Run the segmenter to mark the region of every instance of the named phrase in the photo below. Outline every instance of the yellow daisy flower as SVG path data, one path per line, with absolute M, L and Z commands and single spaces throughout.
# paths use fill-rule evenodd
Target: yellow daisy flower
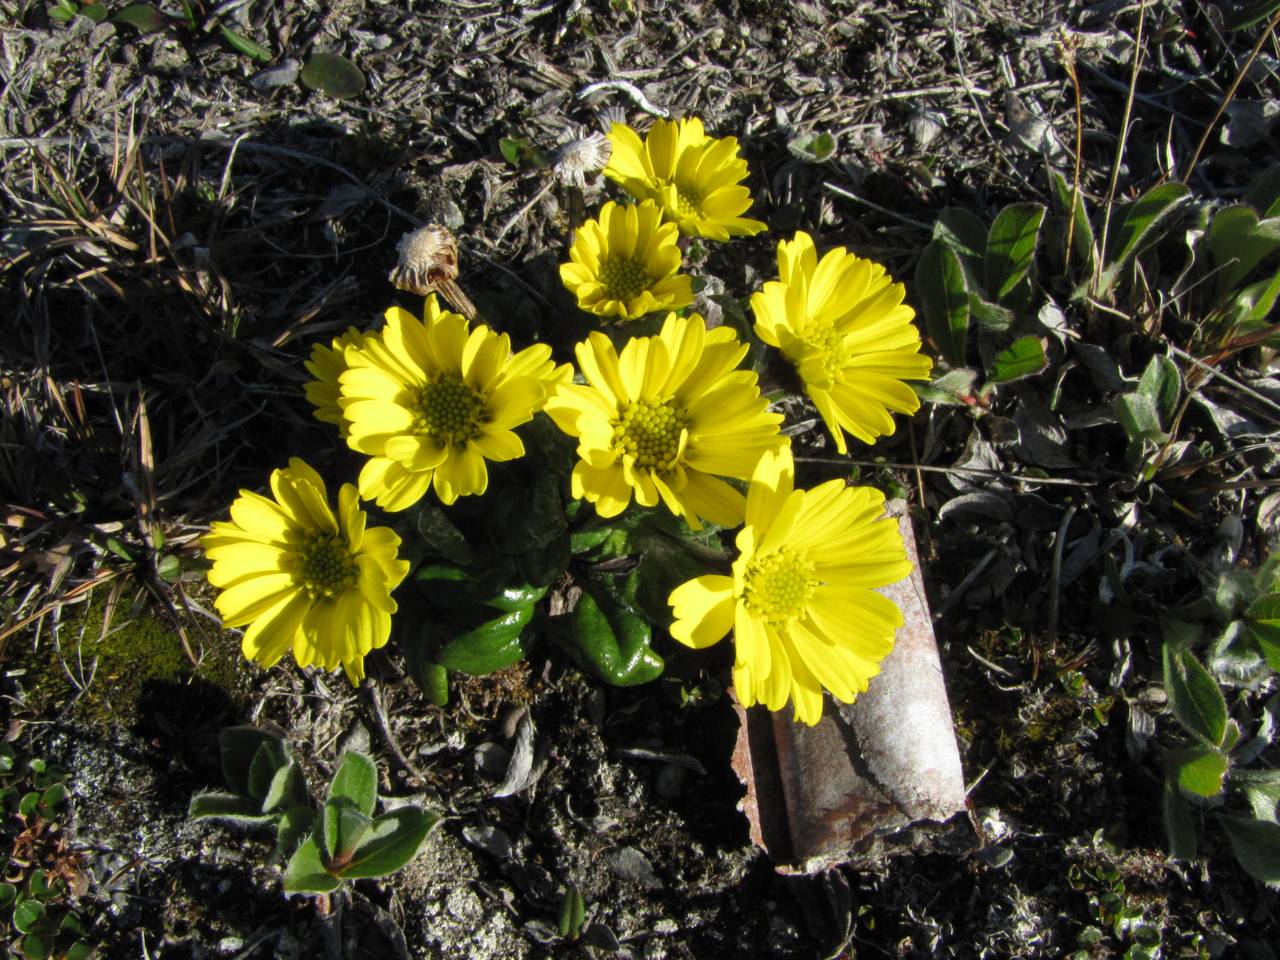
M 333 340 L 329 346 L 314 344 L 310 358 L 303 364 L 315 379 L 305 385 L 305 395 L 315 408 L 314 415 L 318 420 L 337 425 L 342 438 L 347 438 L 348 426 L 343 416 L 339 400 L 339 378 L 347 368 L 345 351 L 348 346 L 361 347 L 376 334 L 363 333 L 350 326 L 347 331 Z
M 652 202 L 622 206 L 610 201 L 603 206 L 597 220 L 588 220 L 577 230 L 570 251 L 570 261 L 560 265 L 561 282 L 576 296 L 581 309 L 601 316 L 634 319 L 656 311 L 680 309 L 693 301 L 692 278 L 678 273 L 683 257 L 677 243 L 678 231 L 674 225 L 662 223 L 662 211 Z
M 650 508 L 661 502 L 697 530 L 702 518 L 730 527 L 742 521 L 746 501 L 742 494 L 719 477 L 749 478 L 762 453 L 787 442 L 778 434 L 782 416 L 768 411 L 753 372 L 735 369 L 748 350 L 727 327 L 709 330 L 698 314 L 683 318 L 669 313 L 658 336 L 631 338 L 618 355 L 608 338 L 598 331 L 576 346 L 576 355 L 587 385 L 564 383 L 552 387 L 545 409 L 562 431 L 579 439 L 579 461 L 571 477 L 572 496 L 593 502 L 600 517 L 612 517 L 624 511 L 634 493 L 637 503 Z
M 363 658 L 369 651 L 386 645 L 396 604 L 389 595 L 408 573 L 409 563 L 396 558 L 401 539 L 388 527 L 366 528 L 366 513 L 359 509 L 356 487 L 344 483 L 339 493 L 337 514 L 331 509 L 323 479 L 301 459 L 292 458 L 287 468 L 274 470 L 270 479 L 272 499 L 244 489 L 230 507 L 230 522 L 216 522 L 200 542 L 212 564 L 207 579 L 221 591 L 215 602 L 225 627 L 246 627 L 241 645 L 245 656 L 269 668 L 290 650 L 300 666 L 315 665 L 329 671 L 341 665 L 353 684 L 364 678 Z
M 921 352 L 921 339 L 911 307 L 903 303 L 904 287 L 890 278 L 883 266 L 851 254 L 842 246 L 828 251 L 819 262 L 812 238 L 798 231 L 793 240 L 778 243 L 779 280 L 769 282 L 750 297 L 756 332 L 763 342 L 780 349 L 796 368 L 807 393 L 829 429 L 840 453 L 847 453 L 845 430 L 867 444 L 895 431 L 892 412 L 912 414 L 921 406 L 917 395 L 903 380 L 928 380 L 933 361 Z
M 912 570 L 896 522 L 883 516 L 883 494 L 868 487 L 847 487 L 837 478 L 810 490 L 794 490 L 794 467 L 790 449 L 784 448 L 762 456 L 747 493 L 745 525 L 735 538 L 739 554 L 730 576 L 707 575 L 685 582 L 669 595 L 675 619 L 670 632 L 675 639 L 695 649 L 712 645 L 733 630 L 735 643 L 734 686 L 744 707 L 760 702 L 775 711 L 792 698 L 797 720 L 811 725 L 821 718 L 823 688 L 843 702 L 852 702 L 879 670 L 879 664 L 893 647 L 895 632 L 904 622 L 899 607 L 872 589 L 901 580 Z
M 740 183 L 749 175 L 746 161 L 738 156 L 737 138 L 708 138 L 698 117 L 672 121 L 656 120 L 643 141 L 631 126 L 613 123 L 609 136 L 613 152 L 604 173 L 638 200 L 652 199 L 660 204 L 667 219 L 677 224 L 682 234 L 720 241 L 741 235 L 752 236 L 767 229 L 764 222 L 741 217 L 753 203 L 749 189 Z
M 485 493 L 488 481 L 486 460 L 507 461 L 524 455 L 524 445 L 512 428 L 529 421 L 545 402 L 545 385 L 572 378 L 570 365 L 555 366 L 546 344 L 536 344 L 512 356 L 509 337 L 483 325 L 470 329 L 461 314 L 441 310 L 434 294 L 426 299 L 424 321 L 396 306 L 385 312 L 387 323 L 380 336 L 346 350 L 347 370 L 340 375 L 340 404 L 350 428 L 348 445 L 371 457 L 359 474 L 359 494 L 389 511 L 402 511 L 417 502 L 431 486 L 444 504 L 452 504 L 460 496 Z

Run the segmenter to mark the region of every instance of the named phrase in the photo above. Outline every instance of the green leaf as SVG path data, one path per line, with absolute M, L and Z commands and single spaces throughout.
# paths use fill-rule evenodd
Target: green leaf
M 75 3 L 70 0 L 60 0 L 60 2 L 47 8 L 47 13 L 53 19 L 62 22 L 69 22 L 74 19 L 78 11 Z
M 1009 329 L 1014 320 L 1014 313 L 1006 307 L 986 301 L 976 293 L 970 292 L 969 297 L 969 304 L 971 320 L 983 329 L 992 332 L 1003 332 Z
M 1199 746 L 1170 752 L 1168 759 L 1170 772 L 1184 790 L 1201 797 L 1214 797 L 1221 793 L 1229 762 L 1225 754 L 1214 748 Z
M 0 741 L 0 773 L 6 773 L 11 771 L 15 768 L 16 762 L 16 755 L 12 746 L 8 742 Z
M 1012 292 L 1029 272 L 1033 263 L 1040 230 L 1045 213 L 1044 206 L 1032 202 L 1008 205 L 998 214 L 988 233 L 984 256 L 985 286 L 988 298 L 998 302 Z
M 262 813 L 260 801 L 249 797 L 224 793 L 208 792 L 195 795 L 191 801 L 187 815 L 193 820 L 209 818 L 245 825 L 256 825 L 269 823 L 274 815 Z
M 1223 744 L 1227 730 L 1227 710 L 1224 698 L 1215 680 L 1189 651 L 1177 649 L 1167 641 L 1163 645 L 1164 681 L 1175 717 L 1191 733 L 1216 749 Z
M 1280 246 L 1280 217 L 1260 221 L 1252 206 L 1238 205 L 1220 209 L 1214 216 L 1205 237 L 1206 246 L 1218 271 L 1218 289 L 1224 293 L 1235 289 L 1262 260 Z
M 291 762 L 285 752 L 283 744 L 279 740 L 271 739 L 261 743 L 256 751 L 249 769 L 248 780 L 248 795 L 261 801 L 265 799 L 269 793 L 277 772 Z
M 328 872 L 322 860 L 320 849 L 315 839 L 311 838 L 302 843 L 292 855 L 287 866 L 284 879 L 284 889 L 287 894 L 302 893 L 310 894 L 327 893 L 337 888 L 342 881 Z
M 350 861 L 352 855 L 361 839 L 369 830 L 373 821 L 369 815 L 358 808 L 353 801 L 345 797 L 329 797 L 321 813 L 322 843 L 327 867 L 334 873 L 340 873 Z
M 490 674 L 522 659 L 528 650 L 525 629 L 534 618 L 535 606 L 530 603 L 503 614 L 450 640 L 442 646 L 436 660 L 446 668 L 477 676 Z
M 1131 440 L 1164 436 L 1159 413 L 1155 404 L 1150 398 L 1138 393 L 1127 393 L 1116 398 L 1113 405 L 1119 422 Z
M 365 90 L 366 82 L 364 75 L 352 61 L 339 55 L 330 53 L 313 53 L 300 72 L 300 78 L 306 87 L 337 99 L 349 99 L 357 96 Z
M 987 243 L 988 229 L 980 219 L 966 208 L 960 207 L 950 207 L 942 210 L 934 224 L 933 239 L 945 241 L 965 260 L 973 264 L 975 268 L 980 265 L 984 257 Z M 971 279 L 977 280 L 976 276 Z
M 1280 593 L 1269 593 L 1255 599 L 1245 612 L 1246 624 L 1252 637 L 1271 668 L 1280 672 Z
M 30 791 L 23 795 L 19 802 L 18 809 L 18 813 L 25 818 L 30 818 L 36 811 L 40 801 L 41 793 L 34 791 Z
M 104 5 L 100 3 L 87 3 L 80 8 L 79 14 L 91 20 L 96 23 L 100 23 L 104 21 L 108 15 L 108 11 Z
M 64 956 L 63 960 L 87 960 L 93 955 L 95 948 L 89 944 L 84 942 L 77 942 L 68 948 Z
M 1224 27 L 1228 30 L 1240 30 L 1271 18 L 1280 8 L 1280 0 L 1254 0 L 1254 2 L 1246 2 L 1231 14 L 1224 18 Z
M 224 24 L 219 24 L 219 29 L 223 37 L 235 50 L 257 61 L 265 63 L 272 61 L 273 55 L 271 51 L 257 42 Z M 304 66 L 303 75 L 303 82 L 315 89 L 312 84 L 307 83 L 305 75 L 306 70 Z M 356 94 L 363 90 L 363 75 L 360 79 L 360 87 Z M 343 98 L 335 94 L 331 94 L 340 99 Z
M 1180 371 L 1174 362 L 1166 356 L 1157 355 L 1152 357 L 1144 371 L 1137 388 L 1138 393 L 1152 401 L 1158 414 L 1160 425 L 1171 424 L 1183 389 L 1183 381 Z
M 566 649 L 579 665 L 609 683 L 621 686 L 638 685 L 656 679 L 665 668 L 662 659 L 650 649 L 651 629 L 649 623 L 639 616 L 617 597 L 609 587 L 597 584 L 596 595 L 584 589 L 570 617 L 570 628 Z
M 1227 833 L 1237 860 L 1246 871 L 1257 880 L 1269 884 L 1280 884 L 1280 824 L 1257 820 L 1249 820 L 1223 815 L 1220 819 Z
M 576 941 L 581 932 L 585 918 L 585 904 L 581 893 L 575 885 L 570 885 L 562 901 L 558 926 L 560 937 Z
M 533 478 L 531 491 L 526 488 L 528 496 L 509 499 L 496 507 L 503 513 L 499 521 L 500 548 L 506 553 L 516 554 L 546 546 L 563 533 L 567 527 L 565 508 L 557 478 L 549 472 L 540 472 Z
M 348 801 L 359 811 L 367 816 L 372 814 L 377 798 L 377 768 L 375 763 L 370 757 L 356 751 L 346 751 L 343 755 L 339 768 L 330 785 L 328 796 L 328 800 L 339 799 Z
M 837 144 L 836 139 L 832 134 L 824 132 L 815 132 L 794 138 L 788 142 L 788 148 L 792 154 L 802 160 L 817 163 L 821 163 L 830 159 L 835 155 Z
M 46 916 L 46 905 L 37 900 L 27 899 L 17 904 L 14 910 L 12 922 L 14 927 L 19 933 L 26 934 L 32 931 Z
M 132 26 L 145 34 L 159 32 L 165 30 L 170 22 L 169 18 L 149 4 L 135 3 L 125 7 L 111 19 L 113 23 Z
M 1244 195 L 1244 201 L 1254 208 L 1261 220 L 1280 216 L 1280 164 L 1275 164 L 1265 170 L 1251 181 Z M 1277 9 L 1280 9 L 1280 0 L 1273 0 Z
M 1073 189 L 1062 174 L 1055 171 L 1051 175 L 1051 181 L 1062 212 L 1075 221 L 1071 232 L 1072 253 L 1078 265 L 1084 270 L 1091 270 L 1097 257 L 1095 236 L 1089 219 L 1087 207 L 1082 193 L 1075 195 L 1073 204 Z
M 266 731 L 250 725 L 242 725 L 222 729 L 220 736 L 220 759 L 224 778 L 232 792 L 246 796 L 250 795 L 249 776 L 254 759 L 260 746 L 269 742 L 280 743 L 279 738 Z
M 1018 339 L 1010 347 L 997 353 L 993 360 L 991 380 L 995 383 L 1005 383 L 1040 373 L 1048 364 L 1044 341 L 1040 337 L 1029 335 Z
M 1230 311 L 1233 321 L 1247 327 L 1259 325 L 1265 321 L 1273 309 L 1280 292 L 1280 269 L 1271 278 L 1248 285 L 1238 292 L 1231 302 Z
M 441 506 L 425 497 L 410 513 L 413 527 L 423 546 L 453 563 L 465 566 L 474 562 L 474 552 L 462 534 L 449 518 Z
M 1169 182 L 1155 187 L 1127 207 L 1120 227 L 1109 239 L 1106 255 L 1107 266 L 1100 276 L 1099 293 L 1105 294 L 1110 291 L 1121 270 L 1146 246 L 1157 241 L 1163 235 L 1156 229 L 1185 202 L 1191 193 L 1185 183 Z
M 67 794 L 67 788 L 62 783 L 55 783 L 47 788 L 42 792 L 39 805 L 43 812 L 48 814 L 65 801 Z
M 12 883 L 4 882 L 0 884 L 0 909 L 7 909 L 13 902 L 16 898 L 16 886 Z
M 504 137 L 499 140 L 499 148 L 505 160 L 516 170 L 543 169 L 549 165 L 549 161 L 544 151 L 525 137 Z
M 1188 803 L 1175 781 L 1171 777 L 1166 777 L 1162 791 L 1162 814 L 1171 858 L 1186 861 L 1194 860 L 1196 856 L 1196 836 Z
M 375 820 L 371 829 L 342 872 L 343 879 L 382 877 L 397 872 L 416 856 L 429 833 L 441 819 L 438 815 L 413 806 L 405 806 L 389 812 Z
M 952 367 L 963 367 L 965 360 L 970 313 L 969 296 L 964 271 L 957 253 L 942 240 L 932 240 L 925 249 L 916 267 L 915 276 L 916 291 L 925 321 L 926 330 L 935 347 Z
M 39 933 L 32 933 L 22 938 L 21 947 L 24 957 L 28 960 L 47 960 L 52 956 L 53 946 L 49 938 Z
M 261 808 L 263 812 L 271 812 L 285 807 L 297 805 L 307 800 L 306 784 L 301 771 L 292 759 L 287 756 L 285 764 L 276 771 L 262 800 Z
M 1230 775 L 1231 782 L 1235 785 L 1243 787 L 1255 819 L 1277 822 L 1277 808 L 1280 804 L 1280 769 L 1234 769 Z
M 273 863 L 292 855 L 298 845 L 315 825 L 316 813 L 311 807 L 298 805 L 290 808 L 281 814 L 277 829 L 276 845 L 270 859 Z

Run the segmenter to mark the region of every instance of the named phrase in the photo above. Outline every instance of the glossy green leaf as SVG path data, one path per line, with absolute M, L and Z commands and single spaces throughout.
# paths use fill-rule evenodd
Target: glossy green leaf
M 1249 820 L 1223 815 L 1220 819 L 1227 833 L 1237 860 L 1250 875 L 1263 883 L 1274 884 L 1280 883 L 1280 824 L 1259 820 Z
M 965 361 L 970 314 L 969 295 L 963 268 L 956 252 L 944 241 L 933 239 L 925 249 L 916 267 L 915 276 L 916 293 L 924 316 L 926 332 L 947 363 L 954 367 L 962 367 Z
M 1001 351 L 993 358 L 991 380 L 995 383 L 1005 383 L 1037 374 L 1044 370 L 1048 363 L 1044 342 L 1040 337 L 1029 335 L 1018 339 L 1009 347 Z
M 28 899 L 18 903 L 14 909 L 12 921 L 14 927 L 19 933 L 26 934 L 35 929 L 46 916 L 46 905 L 38 900 Z
M 51 938 L 39 932 L 34 932 L 22 938 L 20 946 L 25 960 L 47 960 L 52 957 L 54 946 Z
M 487 675 L 519 661 L 527 652 L 525 629 L 532 621 L 535 611 L 534 605 L 529 603 L 510 611 L 505 611 L 499 616 L 450 640 L 441 647 L 436 657 L 437 661 L 446 668 L 474 675 Z
M 814 132 L 794 138 L 788 142 L 788 148 L 792 154 L 800 159 L 816 163 L 826 162 L 835 155 L 837 144 L 836 138 L 832 134 L 825 132 Z
M 340 799 L 350 802 L 359 812 L 367 816 L 371 815 L 376 804 L 378 776 L 375 762 L 365 754 L 349 750 L 343 754 L 339 768 L 330 785 L 327 800 Z
M 400 870 L 417 855 L 427 836 L 440 820 L 438 815 L 413 806 L 399 807 L 378 818 L 341 872 L 344 879 L 352 879 L 387 876 Z
M 645 683 L 660 677 L 664 667 L 662 659 L 650 649 L 651 628 L 648 623 L 602 587 L 598 598 L 588 591 L 583 591 L 571 615 L 568 650 L 580 666 L 614 685 L 627 686 Z
M 259 43 L 224 24 L 219 24 L 219 29 L 223 37 L 229 45 L 242 54 L 260 62 L 266 63 L 272 61 L 273 55 L 271 51 Z M 361 74 L 361 83 L 359 93 L 363 88 L 363 77 Z M 330 94 L 340 99 L 342 98 L 335 94 Z
M 1256 598 L 1245 612 L 1246 624 L 1252 637 L 1273 670 L 1280 671 L 1280 593 L 1270 593 Z
M 0 909 L 6 909 L 13 903 L 16 898 L 16 888 L 13 883 L 5 882 L 0 882 Z
M 1223 744 L 1227 730 L 1227 710 L 1225 700 L 1215 680 L 1189 651 L 1176 649 L 1174 645 L 1166 641 L 1163 646 L 1164 680 L 1171 707 L 1177 720 L 1191 733 L 1213 747 L 1219 747 Z
M 313 53 L 300 72 L 300 78 L 306 87 L 337 99 L 349 99 L 359 95 L 366 89 L 366 77 L 352 61 L 340 55 L 329 53 Z
M 341 880 L 327 871 L 322 860 L 320 848 L 315 839 L 311 838 L 302 843 L 294 852 L 287 865 L 284 880 L 284 891 L 289 894 L 298 893 L 314 894 L 330 892 L 340 886 Z
M 448 679 L 447 670 L 442 664 L 431 662 L 424 665 L 420 686 L 434 705 L 442 707 L 448 704 Z
M 1224 779 L 1229 765 L 1228 757 L 1222 752 L 1212 747 L 1199 746 L 1170 752 L 1168 760 L 1170 771 L 1176 778 L 1180 788 L 1201 797 L 1214 797 L 1222 792 Z
M 41 794 L 35 791 L 29 791 L 23 795 L 18 804 L 18 813 L 25 818 L 29 818 L 35 814 L 39 805 Z
M 1042 205 L 1033 203 L 1020 203 L 1007 206 L 999 212 L 988 233 L 984 257 L 985 288 L 988 299 L 999 302 L 1009 295 L 1028 274 L 1033 264 L 1038 240 L 1046 209 Z
M 278 738 L 264 730 L 248 725 L 241 725 L 222 729 L 220 736 L 220 757 L 223 776 L 232 792 L 243 795 L 250 795 L 249 780 L 250 771 L 258 749 L 266 742 L 280 742 Z
M 169 18 L 150 4 L 137 3 L 126 6 L 111 18 L 113 23 L 122 24 L 134 27 L 145 34 L 160 32 L 166 29 L 170 24 Z

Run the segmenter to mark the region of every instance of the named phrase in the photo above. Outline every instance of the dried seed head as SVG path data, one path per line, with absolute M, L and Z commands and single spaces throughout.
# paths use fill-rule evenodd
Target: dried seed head
M 424 296 L 437 291 L 457 310 L 471 320 L 475 318 L 476 311 L 474 306 L 457 285 L 458 267 L 458 253 L 456 239 L 446 227 L 436 224 L 430 224 L 402 237 L 398 247 L 399 261 L 388 277 L 396 288 Z
M 585 185 L 585 178 L 589 175 L 595 175 L 607 165 L 611 156 L 612 144 L 605 135 L 598 133 L 590 133 L 583 137 L 568 142 L 554 149 L 551 158 L 555 177 L 561 184 L 577 186 L 581 190 Z

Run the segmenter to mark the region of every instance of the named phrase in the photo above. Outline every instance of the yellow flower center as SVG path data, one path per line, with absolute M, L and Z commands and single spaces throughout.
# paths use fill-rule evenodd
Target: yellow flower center
M 848 365 L 848 352 L 844 346 L 844 336 L 832 325 L 819 326 L 811 325 L 800 333 L 802 342 L 809 347 L 821 352 L 824 376 L 830 381 L 841 379 L 840 374 Z
M 415 412 L 413 430 L 417 435 L 429 437 L 441 446 L 457 445 L 461 446 L 478 435 L 485 418 L 485 397 L 470 387 L 458 375 L 444 375 L 430 382 L 421 389 Z
M 677 404 L 671 400 L 663 402 L 635 401 L 630 404 L 614 426 L 614 448 L 624 455 L 633 457 L 637 466 L 651 468 L 661 471 L 670 471 L 675 465 L 680 452 L 681 433 L 688 427 L 688 414 Z
M 298 551 L 298 579 L 313 600 L 323 597 L 333 597 L 355 584 L 357 572 L 355 561 L 348 551 L 346 542 L 341 536 L 325 533 L 311 533 L 302 543 Z
M 704 196 L 702 191 L 688 183 L 676 181 L 674 185 L 676 189 L 677 203 L 677 210 L 681 216 L 692 217 L 699 216 Z
M 769 623 L 780 623 L 802 616 L 818 584 L 813 563 L 803 552 L 784 547 L 765 556 L 755 558 L 747 565 L 743 601 Z
M 648 287 L 650 279 L 642 263 L 636 258 L 612 257 L 607 259 L 601 264 L 599 278 L 604 290 L 605 299 L 628 301 L 638 296 Z

